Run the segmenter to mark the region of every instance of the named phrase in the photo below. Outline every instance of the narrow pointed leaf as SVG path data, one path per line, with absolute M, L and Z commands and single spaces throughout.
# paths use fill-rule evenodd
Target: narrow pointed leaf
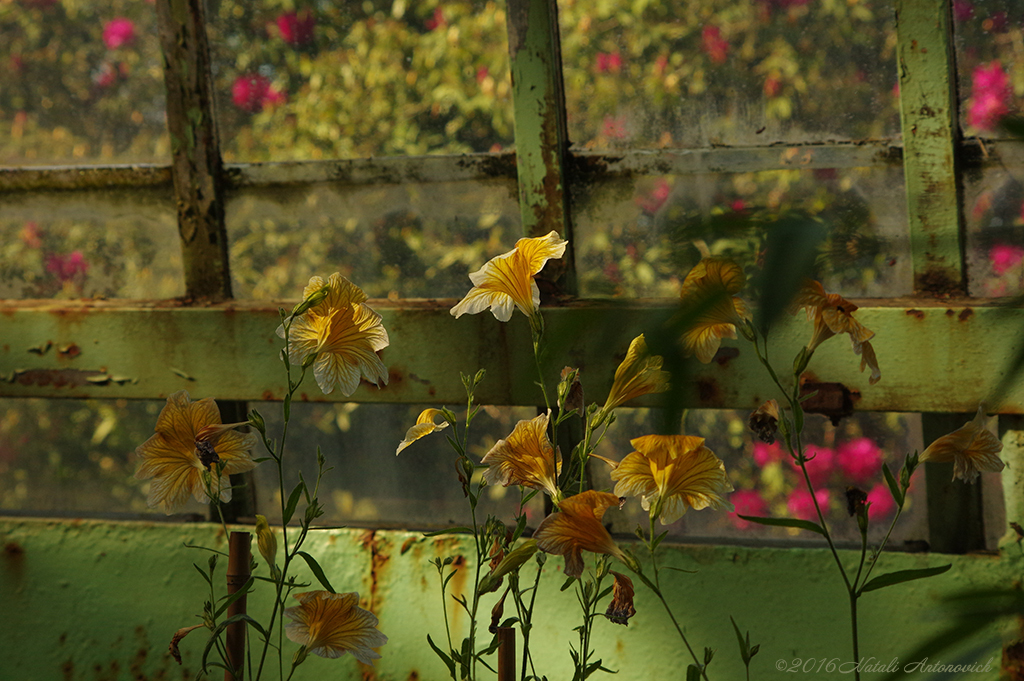
M 787 518 L 772 518 L 748 516 L 737 514 L 738 518 L 764 525 L 790 527 L 811 531 L 819 534 L 825 537 L 825 533 L 821 526 L 811 521 Z
M 866 584 L 860 589 L 860 593 L 864 593 L 906 582 L 938 575 L 947 572 L 951 567 L 951 563 L 947 565 L 931 568 L 903 570 L 877 576 Z
M 333 588 L 316 560 L 309 554 L 303 551 L 297 551 L 298 555 L 304 559 L 316 578 L 325 589 L 332 593 L 337 593 Z
M 297 504 L 303 491 L 304 485 L 300 480 L 289 496 L 283 516 L 283 523 L 287 524 L 291 519 L 297 506 Z
M 883 462 L 883 472 L 886 482 L 893 497 L 898 507 L 902 507 L 904 502 L 904 494 L 900 489 L 899 485 L 887 464 Z

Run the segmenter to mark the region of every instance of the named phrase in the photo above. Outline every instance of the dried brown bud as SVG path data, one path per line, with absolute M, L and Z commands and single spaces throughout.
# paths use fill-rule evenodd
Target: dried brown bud
M 492 609 L 489 630 L 492 634 L 496 634 L 503 612 L 505 599 L 510 589 L 506 589 L 501 598 Z
M 581 417 L 584 415 L 584 397 L 582 385 L 579 379 L 579 370 L 566 366 L 561 373 L 561 383 L 559 386 L 559 396 L 561 400 L 561 409 L 566 413 L 574 411 Z
M 850 517 L 866 511 L 867 493 L 859 488 L 849 486 L 846 490 L 847 507 Z
M 173 636 L 169 645 L 169 652 L 179 665 L 181 665 L 182 661 L 179 649 L 179 644 L 181 640 L 193 630 L 206 626 L 202 624 L 199 624 L 177 630 Z
M 749 420 L 749 426 L 755 433 L 760 440 L 768 444 L 773 444 L 778 427 L 779 417 L 779 406 L 776 400 L 772 399 L 762 404 L 758 409 L 751 413 Z
M 634 590 L 632 582 L 626 575 L 613 571 L 609 572 L 614 578 L 613 596 L 605 615 L 611 622 L 628 626 L 628 621 L 636 612 L 633 604 Z

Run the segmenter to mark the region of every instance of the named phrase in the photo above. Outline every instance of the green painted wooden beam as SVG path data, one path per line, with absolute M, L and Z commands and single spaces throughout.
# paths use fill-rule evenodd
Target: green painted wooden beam
M 961 294 L 966 290 L 961 216 L 955 145 L 958 140 L 953 46 L 949 0 L 897 0 L 897 43 L 907 202 L 916 292 L 937 295 Z
M 240 400 L 282 399 L 285 385 L 278 354 L 282 342 L 274 335 L 280 319 L 273 304 L 238 301 L 188 309 L 177 303 L 129 304 L 107 301 L 19 301 L 0 304 L 0 396 L 158 398 L 183 388 L 195 395 Z M 841 383 L 852 392 L 855 409 L 874 411 L 972 412 L 991 393 L 1024 340 L 1024 309 L 965 306 L 964 302 L 859 301 L 858 319 L 877 334 L 873 342 L 882 369 L 882 381 L 870 387 L 846 338 L 834 338 L 820 347 L 808 368 L 818 381 Z M 325 397 L 312 381 L 302 390 L 302 399 L 335 401 L 458 404 L 464 399 L 459 373 L 487 369 L 489 375 L 477 394 L 481 403 L 534 405 L 539 402 L 527 320 L 517 313 L 509 323 L 498 322 L 488 313 L 454 319 L 448 311 L 454 301 L 376 301 L 369 303 L 381 313 L 392 343 L 381 355 L 391 374 L 388 387 L 379 390 L 364 383 L 350 399 L 336 392 Z M 643 331 L 652 343 L 672 303 L 618 305 L 608 301 L 581 301 L 563 307 L 544 307 L 550 350 L 546 373 L 552 382 L 565 364 L 581 367 L 588 400 L 602 401 L 631 338 Z M 728 341 L 716 362 L 694 366 L 682 398 L 688 407 L 749 408 L 775 394 L 745 341 Z M 786 367 L 812 333 L 804 317 L 797 316 L 778 328 L 771 348 L 779 367 Z M 1024 413 L 1024 382 L 1016 383 L 1002 405 L 989 405 L 993 412 Z M 42 355 L 30 351 L 49 342 L 54 345 Z

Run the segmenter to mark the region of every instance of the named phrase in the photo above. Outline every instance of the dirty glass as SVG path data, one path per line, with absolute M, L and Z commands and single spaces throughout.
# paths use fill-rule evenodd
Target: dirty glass
M 148 508 L 146 501 L 150 483 L 133 478 L 137 463 L 134 450 L 153 434 L 153 426 L 165 401 L 22 399 L 0 398 L 0 512 L 20 511 L 46 515 L 163 514 Z M 192 500 L 179 512 L 205 514 L 205 506 Z
M 169 162 L 170 146 L 165 124 L 163 68 L 153 4 L 126 0 L 63 2 L 59 0 L 22 0 L 0 3 L 0 70 L 3 74 L 0 95 L 0 166 L 24 165 Z
M 587 148 L 704 147 L 718 145 L 757 145 L 893 138 L 899 136 L 895 25 L 892 3 L 887 0 L 853 0 L 849 2 L 809 2 L 805 0 L 729 0 L 656 2 L 559 0 L 561 41 L 570 139 L 576 146 Z
M 794 465 L 782 443 L 766 444 L 754 438 L 747 424 L 749 413 L 732 410 L 689 410 L 684 417 L 683 433 L 706 438 L 705 444 L 723 461 L 734 490 L 728 500 L 737 508 L 735 513 L 710 510 L 688 510 L 679 522 L 666 527 L 673 541 L 712 537 L 738 539 L 818 540 L 811 533 L 787 528 L 761 526 L 742 519 L 736 515 L 790 517 L 817 521 L 811 497 L 798 467 Z M 920 418 L 916 415 L 897 413 L 858 413 L 834 425 L 823 416 L 809 415 L 804 430 L 807 455 L 815 458 L 807 464 L 819 503 L 837 541 L 859 542 L 860 537 L 855 518 L 851 518 L 846 509 L 846 487 L 854 486 L 866 492 L 871 505 L 869 538 L 875 543 L 883 537 L 897 509 L 881 473 L 882 461 L 897 471 L 910 451 L 922 451 Z M 633 450 L 628 439 L 656 431 L 661 417 L 652 409 L 622 409 L 617 412 L 618 420 L 596 453 L 618 462 Z M 927 540 L 927 515 L 923 467 L 914 476 L 907 505 L 892 536 L 894 546 L 906 540 Z M 648 519 L 638 504 L 627 504 L 622 513 L 607 512 L 604 518 L 618 532 L 631 533 L 638 523 L 647 528 Z M 597 488 L 614 486 L 608 465 L 592 459 L 591 466 Z
M 322 184 L 294 189 L 254 188 L 237 193 L 227 204 L 227 223 L 235 296 L 241 298 L 276 299 L 297 297 L 312 275 L 326 276 L 337 271 L 361 287 L 372 298 L 439 298 L 463 296 L 471 285 L 467 275 L 495 255 L 510 250 L 522 235 L 514 181 L 491 181 L 338 187 Z
M 818 277 L 830 291 L 854 297 L 895 297 L 913 292 L 902 169 L 893 167 L 798 170 L 777 170 L 748 173 L 636 176 L 604 180 L 576 193 L 573 204 L 580 288 L 583 296 L 676 297 L 684 274 L 700 259 L 700 248 L 754 266 L 774 220 L 793 215 L 823 229 L 827 236 L 820 244 L 817 257 Z
M 4 199 L 0 223 L 0 298 L 169 298 L 185 294 L 180 244 L 173 205 L 165 194 L 134 189 L 84 193 L 73 192 L 43 193 L 32 195 L 10 195 Z
M 422 529 L 468 524 L 472 518 L 455 469 L 456 455 L 445 438 L 450 429 L 426 436 L 395 455 L 398 444 L 425 405 L 323 404 L 293 404 L 285 485 L 287 493 L 297 483 L 300 470 L 306 481 L 316 480 L 316 448 L 318 444 L 332 469 L 321 484 L 320 498 L 326 512 L 322 522 Z M 479 461 L 500 438 L 506 438 L 520 419 L 534 418 L 536 408 L 483 407 L 472 423 L 468 453 Z M 519 488 L 496 487 L 485 488 L 478 511 L 480 521 L 490 513 L 510 524 L 520 504 Z M 280 495 L 276 468 L 268 461 L 254 471 L 257 488 L 257 509 L 269 518 L 280 517 Z M 270 432 L 280 432 L 280 403 L 253 403 L 266 420 Z M 543 502 L 537 497 L 526 507 L 532 528 L 543 518 Z M 456 409 L 460 419 L 465 415 Z
M 1006 161 L 996 165 L 986 167 L 980 172 L 966 177 L 964 184 L 964 209 L 966 229 L 966 257 L 970 295 L 980 297 L 1014 297 L 1024 292 L 1024 165 L 1012 159 L 1021 157 L 1017 145 L 1004 143 L 1003 155 Z
M 964 135 L 988 138 L 1007 137 L 998 128 L 999 120 L 1010 114 L 1020 115 L 1024 92 L 1024 3 L 1019 0 L 952 0 L 957 72 L 960 103 L 960 124 Z
M 216 3 L 208 28 L 212 53 L 222 150 L 227 161 L 342 159 L 378 156 L 497 151 L 512 144 L 513 130 L 504 3 L 485 0 L 455 2 L 398 0 L 326 3 L 256 3 L 228 0 Z

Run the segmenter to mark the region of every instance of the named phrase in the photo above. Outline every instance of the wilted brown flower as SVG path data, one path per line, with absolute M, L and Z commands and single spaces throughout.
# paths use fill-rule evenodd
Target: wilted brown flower
M 615 571 L 609 571 L 614 578 L 613 595 L 605 614 L 610 621 L 617 624 L 628 625 L 628 621 L 636 612 L 633 602 L 634 594 L 634 587 L 629 577 Z
M 778 401 L 771 399 L 761 405 L 758 409 L 751 413 L 749 420 L 749 427 L 757 436 L 762 441 L 768 444 L 774 444 L 780 416 Z

